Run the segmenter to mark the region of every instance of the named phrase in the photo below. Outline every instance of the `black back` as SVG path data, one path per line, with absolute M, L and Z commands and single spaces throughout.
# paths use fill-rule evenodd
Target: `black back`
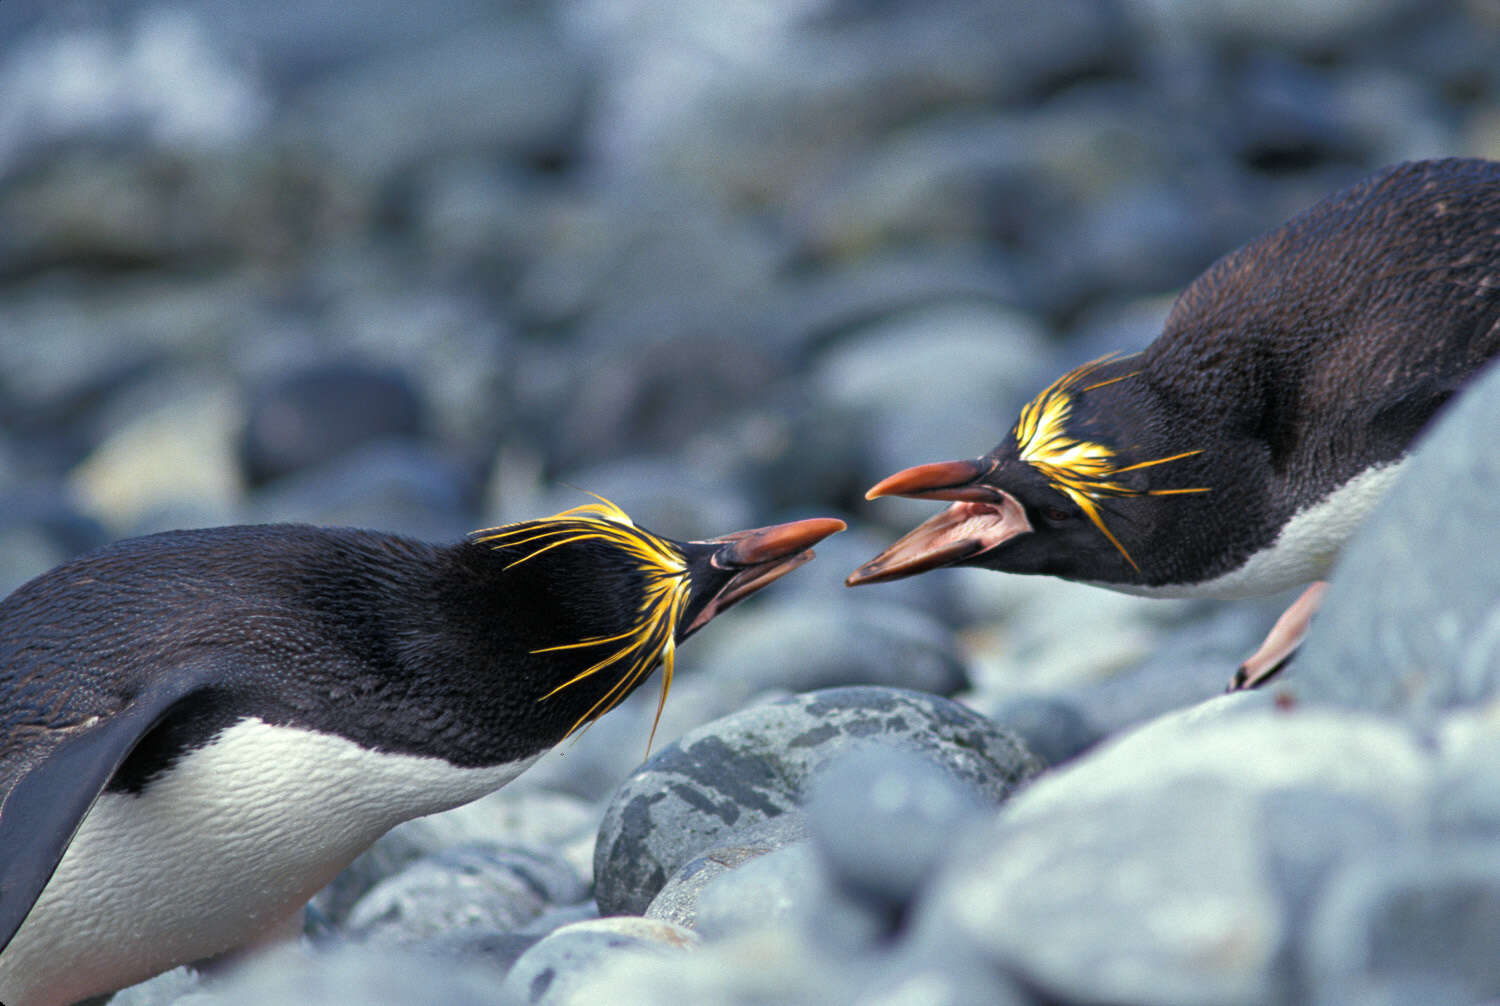
M 585 681 L 541 703 L 540 697 L 599 657 L 585 650 L 536 655 L 533 650 L 630 627 L 640 594 L 632 564 L 616 550 L 584 543 L 505 570 L 510 553 L 470 542 L 437 546 L 374 532 L 293 525 L 269 525 L 172 532 L 120 542 L 42 575 L 0 602 L 0 788 L 70 731 L 124 709 L 158 680 L 211 658 L 217 671 L 144 740 L 111 783 L 112 788 L 137 789 L 185 747 L 194 747 L 243 716 L 340 734 L 377 750 L 441 756 L 461 767 L 495 764 L 528 756 L 557 742 L 608 686 Z

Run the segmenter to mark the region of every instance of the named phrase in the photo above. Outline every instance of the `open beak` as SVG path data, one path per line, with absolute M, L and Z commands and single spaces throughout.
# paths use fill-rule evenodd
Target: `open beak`
M 698 614 L 683 633 L 683 638 L 700 628 L 718 614 L 814 557 L 811 547 L 828 536 L 845 529 L 845 522 L 832 518 L 813 518 L 732 533 L 693 544 L 719 546 L 709 561 L 717 568 L 734 571 L 730 580 Z
M 994 468 L 994 464 L 981 459 L 933 463 L 906 469 L 884 479 L 866 493 L 867 500 L 887 496 L 954 501 L 949 507 L 936 514 L 850 574 L 845 583 L 850 586 L 893 580 L 961 562 L 1033 529 L 1020 502 L 1014 496 L 982 481 Z

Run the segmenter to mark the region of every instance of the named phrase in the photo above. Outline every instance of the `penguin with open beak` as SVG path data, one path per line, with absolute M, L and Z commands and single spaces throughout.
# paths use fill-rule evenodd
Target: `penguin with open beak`
M 918 465 L 879 481 L 866 495 L 945 500 L 949 505 L 849 575 L 848 586 L 879 582 L 951 566 L 973 566 L 1015 573 L 1045 574 L 1150 596 L 1240 598 L 1308 585 L 1230 682 L 1230 688 L 1254 686 L 1273 675 L 1299 645 L 1326 587 L 1323 582 L 1347 538 L 1393 483 L 1413 440 L 1440 407 L 1500 350 L 1500 164 L 1473 158 L 1400 164 L 1329 198 L 1214 264 L 1179 296 L 1158 339 L 1136 355 L 1098 359 L 1061 376 L 1024 407 L 1007 437 L 980 458 Z
M 809 519 L 686 543 L 638 528 L 616 505 L 601 499 L 547 518 L 480 531 L 455 544 L 434 545 L 371 531 L 291 525 L 246 526 L 172 532 L 123 541 L 44 573 L 0 602 L 0 1001 L 9 1006 L 63 1006 L 262 939 L 299 916 L 303 903 L 384 832 L 401 821 L 463 804 L 502 786 L 560 740 L 612 709 L 661 666 L 661 706 L 671 682 L 676 647 L 720 613 L 813 557 L 809 547 L 845 526 L 836 519 Z

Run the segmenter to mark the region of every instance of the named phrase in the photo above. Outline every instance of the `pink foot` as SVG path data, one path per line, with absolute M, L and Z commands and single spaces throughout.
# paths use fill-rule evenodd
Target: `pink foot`
M 1258 649 L 1235 671 L 1227 690 L 1236 691 L 1257 687 L 1275 675 L 1300 645 L 1309 627 L 1312 617 L 1318 609 L 1328 586 L 1327 581 L 1315 581 L 1286 610 L 1278 619 Z

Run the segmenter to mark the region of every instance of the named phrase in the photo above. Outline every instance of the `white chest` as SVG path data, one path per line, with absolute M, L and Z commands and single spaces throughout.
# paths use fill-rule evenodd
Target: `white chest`
M 10 1006 L 52 1006 L 129 984 L 176 965 L 214 955 L 251 940 L 296 911 L 355 856 L 396 823 L 471 801 L 509 782 L 535 759 L 478 769 L 459 769 L 440 759 L 372 752 L 342 738 L 248 719 L 226 730 L 212 743 L 186 756 L 138 796 L 104 793 L 90 811 L 48 886 L 0 961 L 0 1000 Z
M 1404 465 L 1404 461 L 1365 471 L 1320 500 L 1294 513 L 1271 546 L 1252 555 L 1239 567 L 1212 580 L 1198 584 L 1166 585 L 1153 587 L 1103 583 L 1097 584 L 1121 592 L 1156 597 L 1196 597 L 1234 599 L 1265 595 L 1326 577 L 1347 539 L 1391 488 Z

